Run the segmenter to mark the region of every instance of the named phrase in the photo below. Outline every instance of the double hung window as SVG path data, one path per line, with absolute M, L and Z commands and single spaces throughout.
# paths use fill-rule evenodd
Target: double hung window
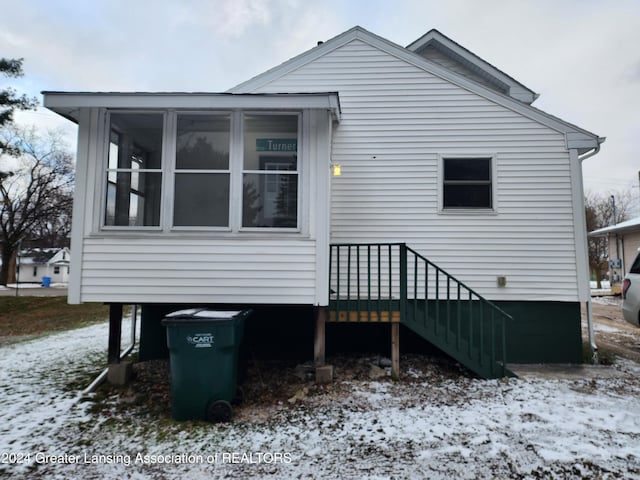
M 297 227 L 298 191 L 298 115 L 283 114 L 273 115 L 245 115 L 244 120 L 243 198 L 242 227 L 276 227 L 293 228 Z
M 162 113 L 111 113 L 110 120 L 105 217 L 104 226 L 130 226 L 143 227 L 160 225 L 160 215 L 162 172 L 162 145 L 164 117 Z
M 451 209 L 492 209 L 494 204 L 492 178 L 492 157 L 459 158 L 442 158 L 443 179 L 442 188 L 442 206 L 444 210 Z
M 178 114 L 177 121 L 174 192 L 173 226 L 204 227 L 225 227 L 229 226 L 230 164 L 229 158 L 230 144 L 230 115 Z

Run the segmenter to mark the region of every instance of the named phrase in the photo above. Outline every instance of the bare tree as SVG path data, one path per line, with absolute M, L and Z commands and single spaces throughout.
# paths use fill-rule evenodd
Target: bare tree
M 0 271 L 0 285 L 6 284 L 9 277 L 9 273 L 21 241 L 34 242 L 44 235 L 51 235 L 56 238 L 67 235 L 70 227 L 70 218 L 73 177 L 73 159 L 59 133 L 50 132 L 42 136 L 34 127 L 24 128 L 11 125 L 0 132 L 1 139 L 11 150 L 19 153 L 13 158 L 5 156 L 1 159 L 4 172 L 0 180 L 0 246 L 2 250 L 2 267 Z
M 585 197 L 585 207 L 587 232 L 590 232 L 625 221 L 633 204 L 633 199 L 631 191 L 622 191 L 618 192 L 611 192 L 605 195 L 588 192 Z M 604 272 L 608 271 L 608 258 L 609 254 L 608 245 L 608 239 L 605 237 L 588 237 L 588 248 L 590 268 L 596 278 L 597 284 L 597 288 L 601 288 L 601 280 Z

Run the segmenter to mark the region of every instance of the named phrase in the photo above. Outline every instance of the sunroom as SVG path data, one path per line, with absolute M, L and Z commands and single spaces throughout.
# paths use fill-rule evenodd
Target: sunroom
M 329 187 L 331 132 L 341 113 L 337 93 L 287 94 L 127 93 L 82 93 L 44 92 L 45 106 L 79 124 L 76 190 L 72 247 L 74 252 L 69 295 L 70 303 L 93 301 L 120 303 L 260 303 L 324 305 L 328 300 Z

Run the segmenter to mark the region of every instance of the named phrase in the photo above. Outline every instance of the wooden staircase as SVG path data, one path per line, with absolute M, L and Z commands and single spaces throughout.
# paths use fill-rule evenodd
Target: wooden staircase
M 402 243 L 382 244 L 332 244 L 330 259 L 330 288 L 331 294 L 327 322 L 386 323 L 392 324 L 392 337 L 394 365 L 398 363 L 398 326 L 402 324 L 459 362 L 481 378 L 497 378 L 514 375 L 506 366 L 506 335 L 507 325 L 512 319 L 509 315 L 418 253 Z

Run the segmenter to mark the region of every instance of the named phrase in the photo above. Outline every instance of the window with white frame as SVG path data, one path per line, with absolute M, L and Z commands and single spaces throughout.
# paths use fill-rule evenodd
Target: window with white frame
M 178 114 L 177 121 L 173 219 L 173 226 L 196 227 L 227 227 L 229 223 L 230 191 L 230 115 L 190 114 Z
M 186 111 L 140 112 L 111 111 L 108 115 L 108 141 L 103 226 L 110 228 L 119 227 L 169 229 L 239 230 L 244 229 L 298 229 L 299 165 L 298 152 L 301 117 L 300 112 L 244 113 L 239 111 L 191 112 Z
M 124 113 L 112 112 L 109 117 L 109 140 L 106 195 L 104 222 L 104 226 L 130 226 L 143 227 L 160 225 L 160 216 L 162 173 L 163 113 Z
M 493 172 L 492 157 L 442 157 L 442 210 L 465 209 L 494 209 L 493 186 Z
M 243 174 L 242 227 L 266 228 L 296 228 L 298 224 L 298 146 L 299 114 L 252 114 L 244 116 L 243 143 L 244 147 Z

